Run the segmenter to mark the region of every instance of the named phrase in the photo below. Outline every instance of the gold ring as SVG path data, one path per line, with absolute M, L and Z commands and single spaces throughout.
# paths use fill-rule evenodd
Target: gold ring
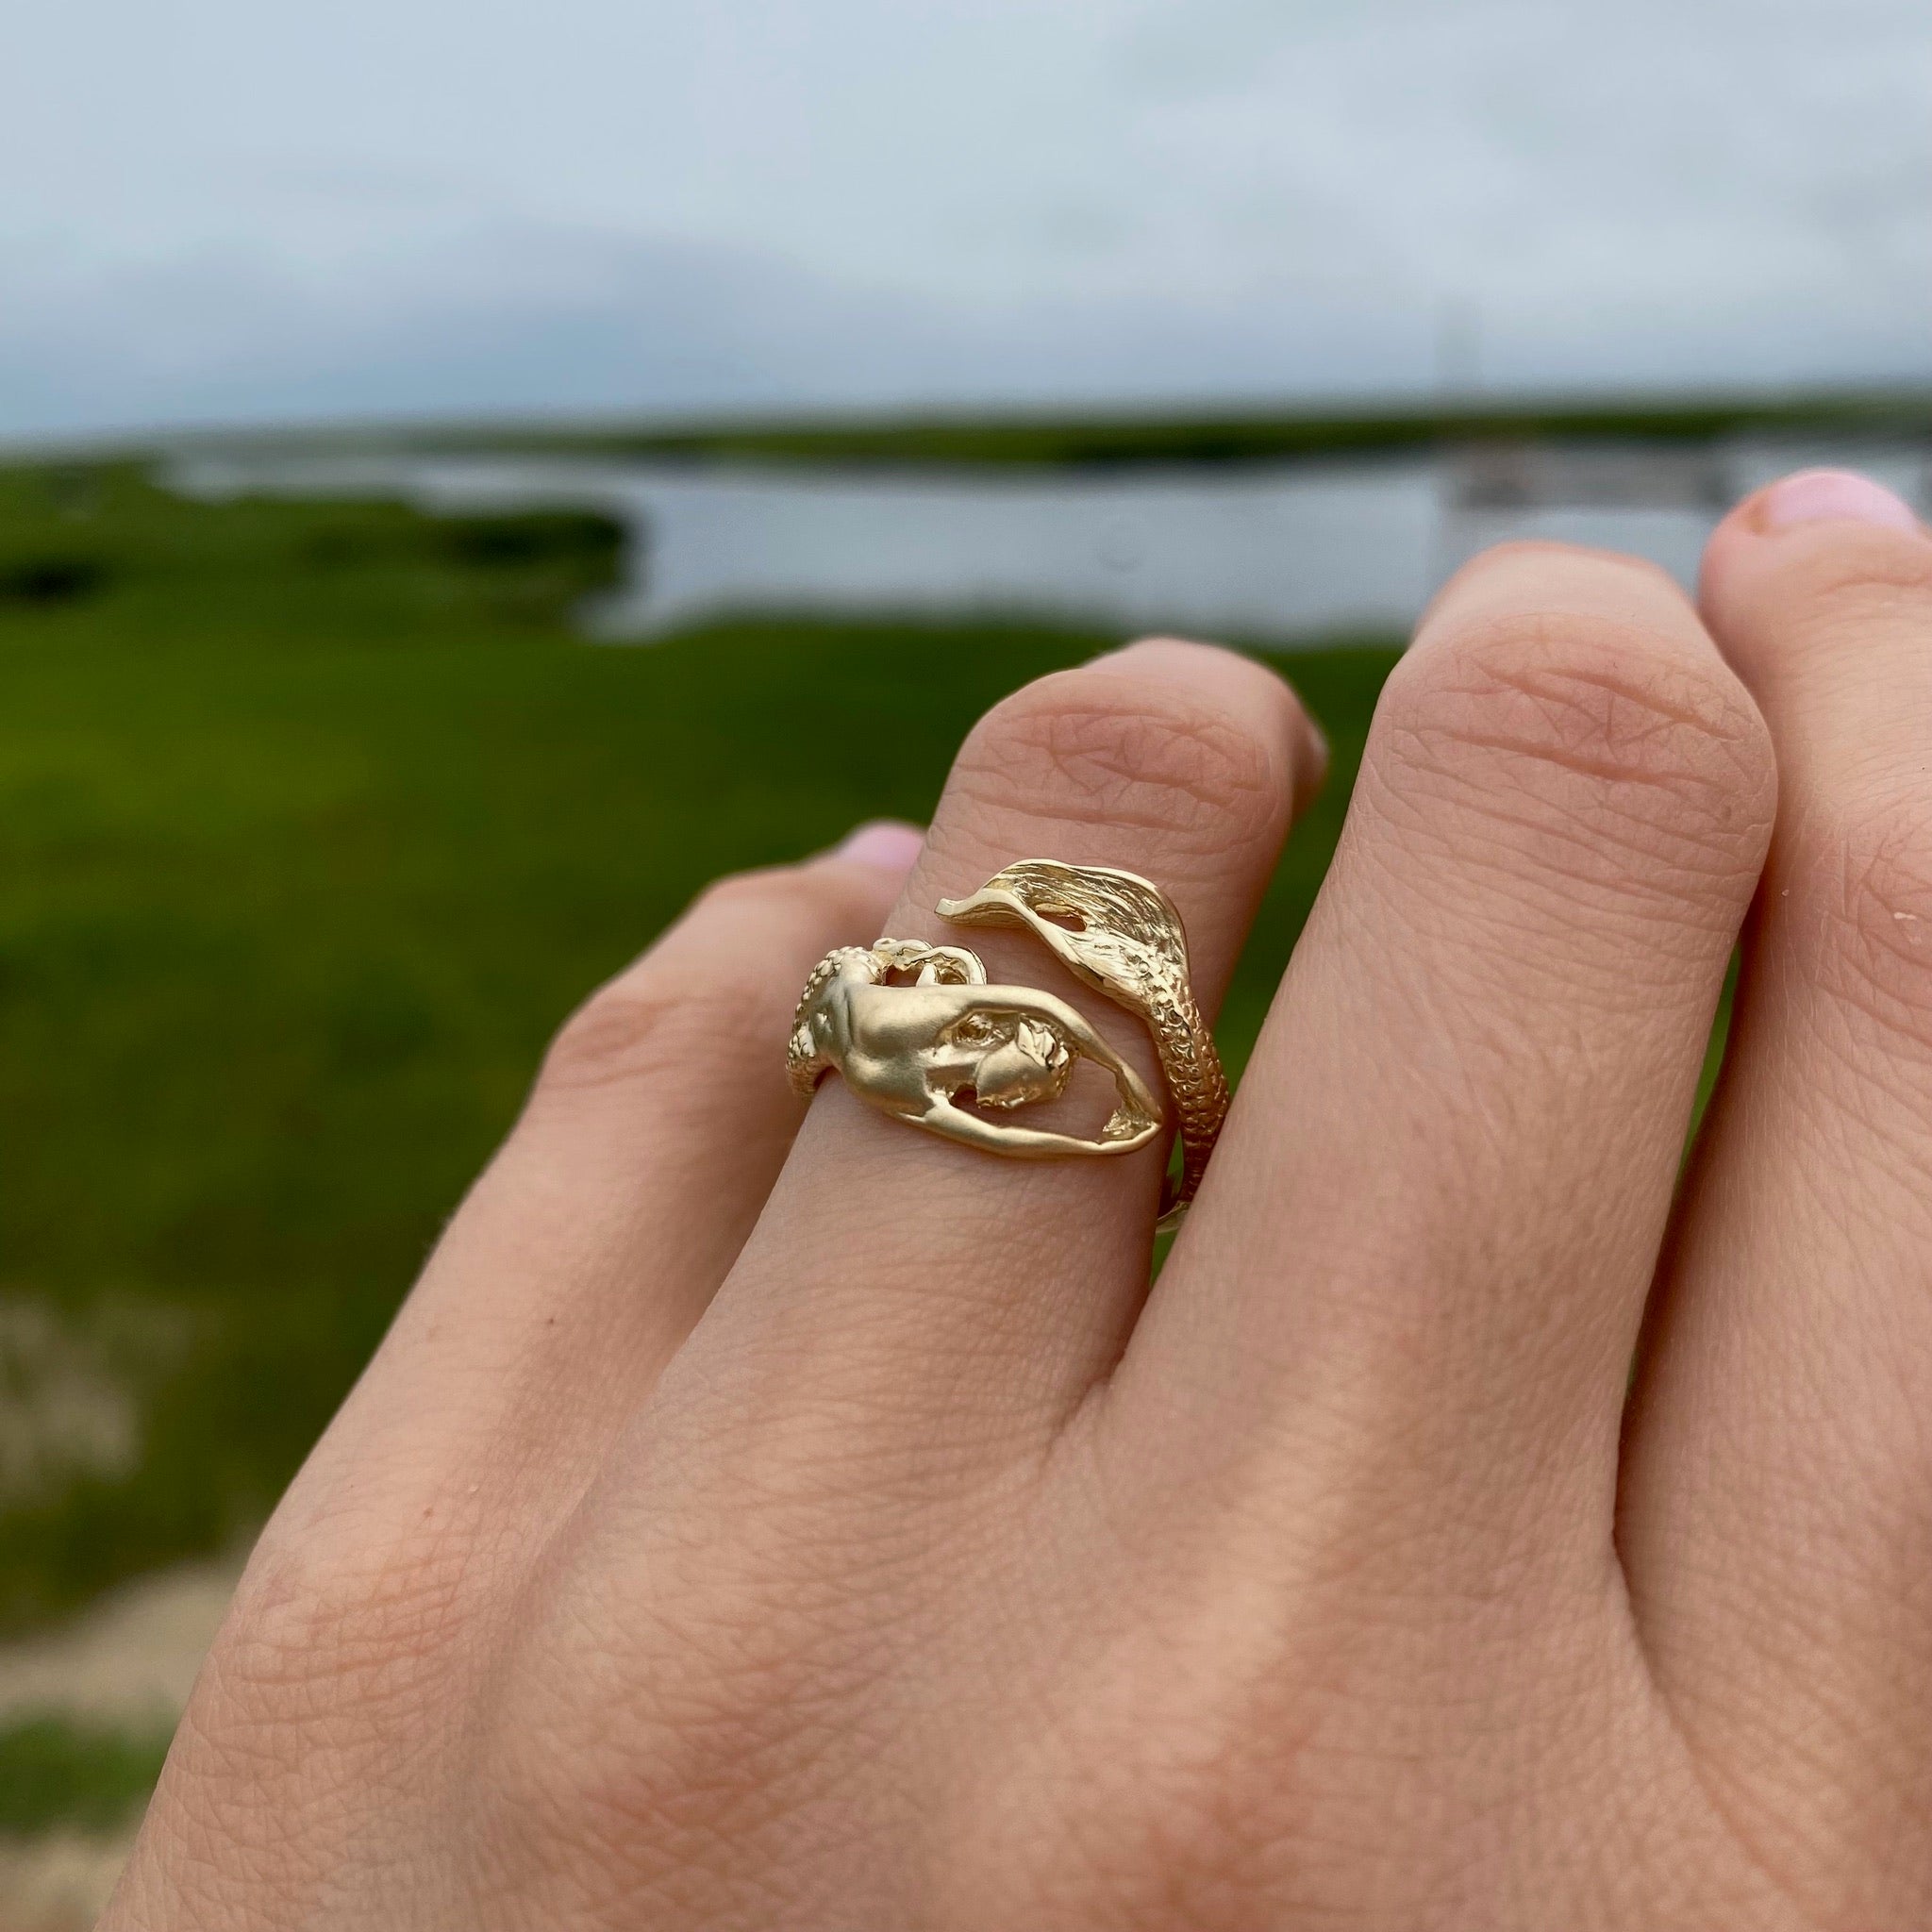
M 854 1093 L 877 1108 L 927 1131 L 1008 1158 L 1041 1158 L 1124 1154 L 1149 1143 L 1166 1122 L 1160 1100 L 1071 1005 L 1036 988 L 989 985 L 983 962 L 969 949 L 883 938 L 871 946 L 836 949 L 812 971 L 799 1004 L 787 1058 L 793 1088 L 808 1098 L 826 1072 L 838 1072 Z M 1178 911 L 1158 886 L 1127 872 L 1030 858 L 1005 868 L 967 899 L 940 901 L 939 914 L 961 925 L 1017 925 L 1032 930 L 1079 980 L 1142 1019 L 1149 1028 L 1180 1123 L 1182 1171 L 1164 1197 L 1159 1226 L 1175 1226 L 1198 1188 L 1229 1104 L 1225 1074 L 1191 987 L 1184 928 Z M 987 1116 L 1060 1097 L 1083 1057 L 1113 1076 L 1117 1102 L 1094 1139 L 1010 1124 Z

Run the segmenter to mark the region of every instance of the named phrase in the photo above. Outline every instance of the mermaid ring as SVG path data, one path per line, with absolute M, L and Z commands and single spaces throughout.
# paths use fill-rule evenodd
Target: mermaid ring
M 791 1084 L 808 1098 L 826 1073 L 836 1071 L 857 1096 L 893 1117 L 967 1145 L 1008 1158 L 1048 1158 L 1126 1154 L 1150 1142 L 1167 1122 L 1162 1102 L 1068 1002 L 1032 987 L 989 984 L 982 960 L 966 948 L 884 938 L 870 947 L 837 948 L 811 972 L 797 1010 L 787 1058 Z M 1146 1023 L 1178 1118 L 1182 1153 L 1180 1174 L 1165 1191 L 1158 1226 L 1174 1226 L 1196 1192 L 1228 1107 L 1228 1089 L 1220 1058 L 1191 991 L 1184 929 L 1177 909 L 1158 886 L 1124 871 L 1029 858 L 1007 867 L 965 899 L 940 901 L 940 916 L 963 926 L 1020 926 L 1032 931 L 1078 979 Z M 1011 1123 L 998 1116 L 1062 1096 L 1081 1058 L 1112 1076 L 1116 1102 L 1108 1119 L 1093 1138 Z

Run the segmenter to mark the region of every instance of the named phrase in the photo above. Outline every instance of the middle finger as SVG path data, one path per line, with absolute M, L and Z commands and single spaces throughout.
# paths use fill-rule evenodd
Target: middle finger
M 1621 1405 L 1711 1018 L 1768 840 L 1775 781 L 1764 724 L 1674 584 L 1631 558 L 1525 544 L 1478 558 L 1440 597 L 1380 704 L 1341 849 L 1249 1069 L 1207 1188 L 1109 1393 L 1107 1416 L 1140 1480 L 1193 1492 L 1207 1468 L 1227 1473 L 1218 1491 L 1280 1510 L 1310 1496 L 1374 1512 L 1350 1534 L 1412 1583 L 1416 1566 L 1446 1566 L 1484 1591 L 1524 1535 L 1557 1541 L 1599 1582 L 1608 1557 Z M 1186 1441 L 1150 1424 L 1149 1408 L 1181 1417 Z

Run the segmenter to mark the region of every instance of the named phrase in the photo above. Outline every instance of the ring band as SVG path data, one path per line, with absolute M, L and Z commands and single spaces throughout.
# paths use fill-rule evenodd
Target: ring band
M 837 1071 L 858 1098 L 912 1125 L 1007 1158 L 1045 1158 L 1128 1153 L 1148 1143 L 1165 1122 L 1160 1101 L 1071 1005 L 1035 988 L 990 985 L 978 956 L 964 948 L 883 938 L 872 946 L 836 949 L 813 970 L 799 1004 L 787 1058 L 793 1087 L 808 1097 L 826 1072 Z M 1182 1147 L 1181 1175 L 1163 1199 L 1159 1226 L 1175 1226 L 1198 1188 L 1229 1104 L 1221 1060 L 1191 990 L 1184 929 L 1177 910 L 1160 888 L 1129 872 L 1031 858 L 1006 867 L 968 898 L 939 902 L 940 916 L 966 926 L 1022 926 L 1035 933 L 1076 977 L 1146 1023 L 1178 1118 Z M 988 1115 L 1059 1097 L 1083 1057 L 1113 1075 L 1115 1110 L 1094 1139 L 1012 1124 Z

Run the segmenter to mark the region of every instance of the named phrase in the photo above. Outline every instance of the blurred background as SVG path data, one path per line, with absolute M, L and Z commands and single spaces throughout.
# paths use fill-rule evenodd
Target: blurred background
M 1461 558 L 1507 534 L 1551 534 L 1641 550 L 1686 579 L 1724 507 L 1785 467 L 1849 461 L 1932 506 L 1932 13 L 1908 0 L 940 0 L 335 1 L 75 0 L 9 13 L 0 130 L 0 1932 L 92 1922 L 250 1537 L 372 1347 L 462 1189 L 511 1119 L 548 1032 L 717 871 L 799 856 L 871 814 L 925 815 L 960 733 L 1005 690 L 1144 628 L 1208 633 L 1280 658 L 1336 742 L 1331 794 L 1290 849 L 1222 1027 L 1238 1067 L 1325 866 L 1375 693 L 1417 609 Z

